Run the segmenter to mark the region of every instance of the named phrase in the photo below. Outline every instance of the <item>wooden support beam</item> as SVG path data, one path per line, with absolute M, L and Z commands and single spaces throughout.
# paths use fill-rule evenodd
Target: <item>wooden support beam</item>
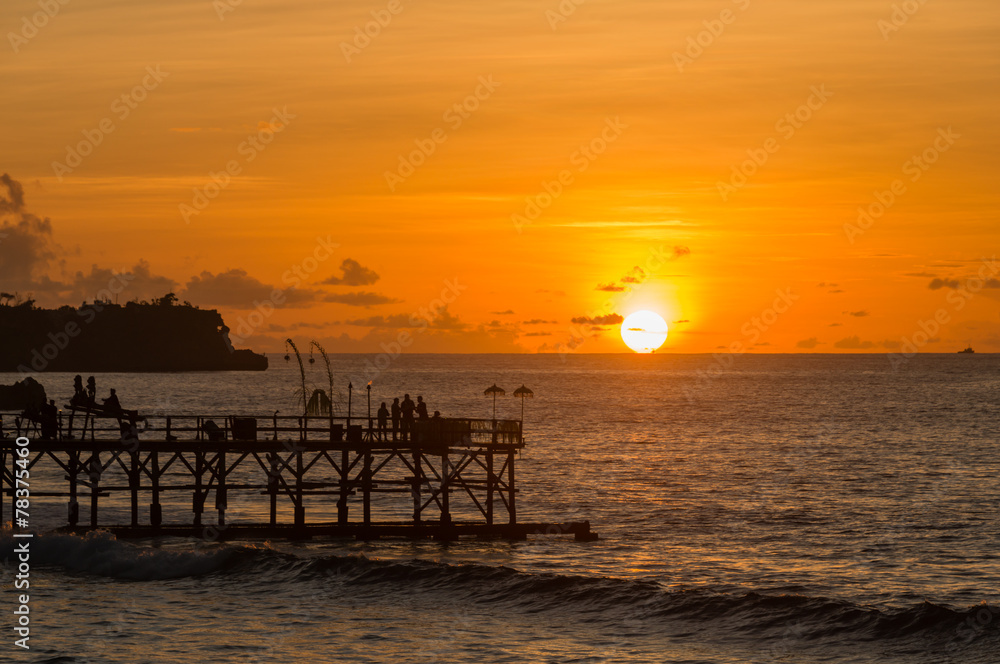
M 508 500 L 509 522 L 512 525 L 516 524 L 515 481 L 515 465 L 514 450 L 510 449 L 508 453 L 508 488 L 509 496 Z
M 363 453 L 364 455 L 362 478 L 363 502 L 363 521 L 366 526 L 371 525 L 371 504 L 372 482 L 372 455 L 370 447 L 366 447 Z
M 303 464 L 303 455 L 302 451 L 295 452 L 296 461 L 295 484 L 295 493 L 294 522 L 296 527 L 300 528 L 305 526 L 305 512 L 303 498 L 303 477 L 304 473 Z
M 99 487 L 101 471 L 100 453 L 96 451 L 91 454 L 89 465 L 89 474 L 91 486 L 91 499 L 90 512 L 91 528 L 95 530 L 98 526 L 98 507 Z
M 202 514 L 204 499 L 202 492 L 202 475 L 204 471 L 205 459 L 205 453 L 200 451 L 195 453 L 195 484 L 192 509 L 194 513 L 194 526 L 199 528 L 202 524 Z M 200 426 L 198 435 L 200 436 Z
M 449 496 L 450 490 L 449 474 L 450 459 L 448 453 L 446 452 L 441 455 L 441 484 L 440 488 L 441 496 L 441 522 L 444 524 L 450 524 L 451 520 Z
M 217 466 L 216 477 L 217 481 L 216 488 L 216 508 L 218 512 L 218 526 L 223 527 L 226 525 L 225 520 L 225 515 L 228 504 L 227 483 L 227 473 L 226 454 L 224 451 L 217 454 Z
M 162 509 L 159 501 L 160 497 L 160 471 L 158 457 L 158 452 L 151 452 L 149 460 L 151 472 L 151 485 L 152 501 L 150 505 L 150 524 L 155 529 L 162 525 Z
M 348 523 L 349 514 L 348 509 L 348 497 L 351 492 L 349 481 L 349 452 L 346 448 L 342 450 L 340 470 L 340 495 L 338 501 L 338 523 L 344 525 Z
M 269 496 L 270 509 L 269 510 L 269 521 L 271 526 L 277 525 L 277 509 L 278 477 L 280 473 L 278 466 L 277 453 L 272 452 L 267 455 L 269 465 L 269 469 L 267 489 Z
M 139 453 L 136 451 L 130 451 L 130 458 L 129 481 L 131 523 L 132 527 L 138 527 L 139 521 L 139 500 L 138 495 L 139 491 L 140 479 Z
M 422 454 L 419 449 L 415 449 L 412 454 L 414 473 L 412 488 L 413 512 L 413 520 L 414 524 L 420 524 L 421 520 L 422 488 L 423 480 L 422 465 Z
M 493 449 L 489 448 L 486 453 L 486 470 L 487 474 L 486 485 L 486 521 L 488 525 L 493 525 L 493 509 L 495 481 L 494 474 L 494 456 Z

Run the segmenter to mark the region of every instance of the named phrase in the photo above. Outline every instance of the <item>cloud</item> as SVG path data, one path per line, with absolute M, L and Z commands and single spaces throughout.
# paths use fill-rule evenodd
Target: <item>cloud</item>
M 649 275 L 640 266 L 634 266 L 630 271 L 616 282 L 611 282 L 607 284 L 599 284 L 595 290 L 607 292 L 625 292 L 629 287 L 639 285 L 645 282 Z M 673 260 L 686 255 L 690 254 L 690 250 L 685 247 L 675 247 L 669 260 Z
M 551 332 L 546 332 L 543 331 L 539 332 L 532 332 L 526 333 L 522 336 L 529 337 L 553 336 Z
M 624 284 L 641 284 L 647 278 L 646 272 L 638 266 L 634 266 L 632 271 L 621 278 L 620 282 Z
M 869 311 L 864 310 L 861 310 L 852 312 L 846 311 L 842 312 L 846 315 L 849 315 L 853 317 L 866 317 L 870 315 Z
M 496 311 L 490 312 L 491 314 L 496 315 L 514 315 L 515 313 L 512 309 L 508 309 L 504 311 Z
M 327 285 L 338 285 L 357 286 L 370 285 L 376 283 L 380 277 L 375 271 L 361 265 L 356 260 L 349 258 L 345 258 L 340 267 L 343 277 L 332 276 L 320 283 Z
M 828 327 L 840 327 L 844 325 L 841 323 L 832 323 L 828 325 L 830 326 Z
M 907 273 L 903 276 L 922 278 L 933 278 L 937 276 L 936 274 L 925 272 L 919 272 L 915 273 Z
M 690 320 L 686 319 L 681 320 L 673 321 L 672 325 L 673 324 L 681 324 L 690 323 Z
M 849 349 L 854 350 L 869 349 L 875 347 L 874 343 L 870 341 L 863 341 L 857 336 L 853 336 L 842 339 L 834 344 L 835 347 L 841 349 Z
M 817 340 L 816 336 L 811 338 L 802 340 L 797 343 L 795 347 L 805 349 L 813 349 L 822 343 Z
M 200 306 L 253 309 L 257 302 L 272 300 L 272 294 L 277 290 L 282 292 L 283 302 L 276 298 L 275 302 L 283 306 L 301 306 L 315 301 L 315 293 L 307 290 L 299 289 L 282 289 L 266 284 L 251 276 L 244 269 L 231 269 L 217 274 L 207 271 L 203 271 L 189 280 L 180 296 Z
M 450 313 L 446 305 L 435 312 L 430 312 L 427 318 L 417 314 L 395 314 L 374 316 L 366 318 L 342 321 L 346 325 L 368 327 L 379 329 L 392 329 L 433 328 L 439 330 L 450 330 L 455 331 L 467 329 L 468 325 Z
M 401 302 L 401 300 L 375 293 L 369 292 L 352 292 L 354 293 L 334 294 L 327 294 L 320 299 L 325 302 L 338 303 L 353 306 L 357 306 L 368 307 L 376 305 L 389 304 Z
M 534 319 L 522 322 L 523 325 L 536 325 L 553 324 L 557 324 L 559 321 L 553 321 L 541 319 Z
M 43 219 L 26 210 L 23 186 L 5 172 L 0 178 L 0 281 L 5 291 L 27 290 L 35 294 L 45 293 L 43 305 L 53 305 L 91 301 L 97 298 L 113 298 L 117 293 L 120 303 L 132 299 L 147 299 L 161 296 L 174 290 L 177 284 L 173 279 L 152 274 L 148 261 L 140 260 L 130 269 L 110 269 L 92 265 L 89 274 L 81 271 L 63 277 L 68 281 L 55 281 L 48 274 L 54 263 L 62 270 L 66 268 L 60 256 L 68 253 L 53 240 L 53 223 L 47 218 Z
M 934 278 L 929 284 L 929 290 L 938 290 L 943 288 L 958 289 L 961 285 L 959 280 L 955 279 L 948 279 Z
M 72 302 L 92 301 L 99 297 L 107 297 L 109 293 L 118 293 L 118 300 L 120 304 L 130 300 L 146 300 L 160 297 L 176 290 L 177 282 L 167 277 L 153 274 L 147 261 L 141 260 L 129 270 L 115 270 L 92 265 L 89 274 L 77 271 L 67 298 Z
M 672 258 L 675 260 L 691 255 L 691 250 L 685 246 L 674 246 L 672 254 Z
M 0 178 L 0 217 L 2 221 L 0 228 L 0 282 L 5 290 L 29 289 L 34 290 L 58 290 L 61 285 L 51 281 L 45 274 L 56 255 L 57 246 L 52 239 L 52 225 L 49 218 L 43 219 L 25 210 L 23 186 L 5 172 Z
M 591 325 L 595 325 L 599 326 L 608 325 L 620 324 L 624 321 L 624 317 L 615 313 L 602 316 L 592 317 L 579 317 L 573 318 L 571 322 L 575 324 Z
M 818 284 L 818 287 L 823 288 L 827 287 L 834 288 L 838 287 L 840 285 L 837 283 L 832 283 L 822 282 Z
M 842 339 L 834 344 L 835 348 L 850 350 L 865 350 L 879 347 L 889 349 L 894 349 L 900 346 L 900 342 L 891 340 L 886 340 L 879 342 L 874 342 L 865 340 L 861 340 L 859 336 L 853 336 Z

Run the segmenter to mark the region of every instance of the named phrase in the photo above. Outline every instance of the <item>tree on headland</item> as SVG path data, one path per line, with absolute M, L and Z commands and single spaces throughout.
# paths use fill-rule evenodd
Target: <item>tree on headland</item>
M 155 304 L 166 307 L 172 306 L 178 302 L 178 298 L 172 291 L 159 298 L 155 300 Z

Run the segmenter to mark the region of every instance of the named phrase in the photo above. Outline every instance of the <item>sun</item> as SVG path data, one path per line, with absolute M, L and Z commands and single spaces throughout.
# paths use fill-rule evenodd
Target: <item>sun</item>
M 640 310 L 629 315 L 623 322 L 621 328 L 621 335 L 625 344 L 638 353 L 651 353 L 658 349 L 665 341 L 668 335 L 668 329 L 666 321 L 659 315 L 654 312 L 646 310 Z

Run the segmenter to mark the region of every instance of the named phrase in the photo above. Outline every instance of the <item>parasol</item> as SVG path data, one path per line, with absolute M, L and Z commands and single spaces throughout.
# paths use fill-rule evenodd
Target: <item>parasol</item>
M 496 395 L 505 396 L 506 392 L 495 384 L 488 388 L 484 391 L 484 395 L 488 396 L 493 395 L 493 419 L 496 419 Z
M 520 397 L 522 402 L 521 411 L 521 420 L 523 424 L 524 404 L 524 398 L 533 398 L 533 391 L 522 384 L 522 386 L 513 392 L 513 396 Z

